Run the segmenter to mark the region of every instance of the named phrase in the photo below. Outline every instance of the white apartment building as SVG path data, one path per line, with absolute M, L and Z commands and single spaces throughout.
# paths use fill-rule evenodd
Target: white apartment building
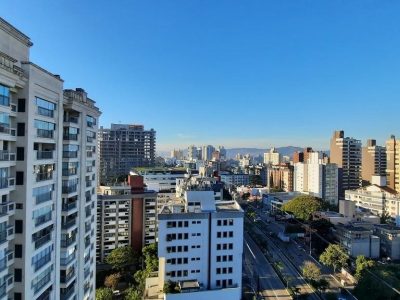
M 0 17 L 0 144 L 2 148 L 0 159 L 0 193 L 2 200 L 2 213 L 0 217 L 0 263 L 3 267 L 0 272 L 0 299 L 94 299 L 95 279 L 94 249 L 95 237 L 94 212 L 96 199 L 93 187 L 96 187 L 96 157 L 94 140 L 97 130 L 97 122 L 100 112 L 82 89 L 63 91 L 63 81 L 60 77 L 49 72 L 29 61 L 29 50 L 32 44 L 29 38 Z
M 299 162 L 294 164 L 294 191 L 307 193 L 313 196 L 321 198 L 333 205 L 338 205 L 338 182 L 339 178 L 337 165 L 324 162 L 321 152 L 310 152 L 307 161 L 303 163 Z
M 264 164 L 269 164 L 276 165 L 280 164 L 281 160 L 281 154 L 277 152 L 275 148 L 273 146 L 268 153 L 264 153 Z
M 156 224 L 157 208 L 156 203 L 157 193 L 153 191 L 146 191 L 143 186 L 143 182 L 139 179 L 139 184 L 135 186 L 132 179 L 132 183 L 123 183 L 110 186 L 99 186 L 97 198 L 97 229 L 96 260 L 102 263 L 112 250 L 121 247 L 129 245 L 136 251 L 140 252 L 144 246 L 156 242 L 157 235 Z M 136 174 L 134 178 L 140 178 Z
M 223 182 L 227 185 L 244 186 L 249 185 L 250 181 L 250 175 L 248 174 L 234 174 L 226 172 L 227 173 L 221 173 L 220 175 L 222 183 Z
M 164 208 L 158 216 L 159 228 L 159 241 L 158 245 L 159 265 L 159 286 L 162 287 L 166 281 L 170 280 L 183 286 L 187 284 L 197 287 L 188 291 L 182 289 L 180 293 L 191 293 L 184 296 L 185 300 L 189 297 L 193 299 L 241 299 L 242 264 L 243 242 L 243 211 L 235 201 L 216 201 L 213 189 L 204 187 L 197 189 L 192 186 L 185 191 L 180 203 L 174 202 Z M 174 294 L 166 295 L 167 299 L 175 299 Z
M 372 184 L 355 190 L 345 190 L 345 199 L 355 202 L 356 207 L 367 209 L 375 215 L 380 216 L 385 212 L 389 214 L 391 218 L 395 221 L 397 226 L 400 226 L 400 197 L 398 193 L 391 188 L 386 186 L 386 178 L 382 176 L 372 176 Z

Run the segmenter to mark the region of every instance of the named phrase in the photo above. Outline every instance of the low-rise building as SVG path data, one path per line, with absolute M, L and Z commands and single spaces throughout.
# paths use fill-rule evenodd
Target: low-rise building
M 244 186 L 249 185 L 250 181 L 250 175 L 248 174 L 236 174 L 225 172 L 221 172 L 220 177 L 222 182 L 223 182 L 227 185 Z
M 340 245 L 344 248 L 348 255 L 355 258 L 360 255 L 371 258 L 379 258 L 380 254 L 380 240 L 378 236 L 374 235 L 373 229 L 360 226 L 356 226 L 352 224 L 342 225 L 344 224 L 337 224 L 333 232 Z
M 380 224 L 374 226 L 374 233 L 380 238 L 380 242 L 381 248 L 380 248 L 382 256 L 388 257 L 392 260 L 400 260 L 400 228 L 392 225 L 386 224 Z

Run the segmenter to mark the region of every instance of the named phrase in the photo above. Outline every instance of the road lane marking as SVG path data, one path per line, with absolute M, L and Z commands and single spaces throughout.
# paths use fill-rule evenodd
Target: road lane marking
M 256 258 L 248 243 L 246 241 L 246 246 L 247 246 L 250 252 L 254 259 L 256 259 Z

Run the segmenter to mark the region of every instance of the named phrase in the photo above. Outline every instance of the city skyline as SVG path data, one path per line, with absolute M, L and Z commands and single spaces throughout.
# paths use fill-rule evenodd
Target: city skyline
M 112 123 L 125 123 L 142 124 L 157 131 L 157 151 L 165 151 L 193 144 L 220 144 L 230 147 L 312 146 L 317 149 L 328 149 L 330 133 L 339 128 L 365 143 L 368 138 L 375 138 L 380 145 L 392 134 L 400 134 L 392 121 L 400 106 L 397 100 L 400 61 L 396 52 L 400 45 L 397 30 L 399 21 L 396 12 L 400 5 L 359 1 L 348 3 L 336 3 L 321 2 L 308 5 L 304 2 L 278 4 L 262 1 L 244 5 L 239 2 L 179 2 L 157 3 L 141 2 L 127 3 L 114 7 L 103 1 L 96 2 L 96 7 L 91 3 L 41 1 L 41 4 L 24 1 L 3 4 L 6 20 L 28 35 L 36 43 L 32 50 L 32 61 L 57 74 L 62 74 L 67 88 L 82 86 L 96 99 L 103 112 L 100 124 L 107 127 Z M 206 113 L 219 110 L 220 114 Z M 23 3 L 25 10 L 19 9 Z M 120 110 L 125 106 L 130 109 Z

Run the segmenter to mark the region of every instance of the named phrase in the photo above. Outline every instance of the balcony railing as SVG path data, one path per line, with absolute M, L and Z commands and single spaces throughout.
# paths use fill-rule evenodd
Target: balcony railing
M 0 244 L 1 244 L 7 241 L 7 230 L 4 230 L 0 231 Z
M 0 287 L 0 298 L 2 298 L 6 296 L 7 288 L 7 282 L 4 282 Z
M 11 153 L 7 151 L 3 150 L 0 150 L 0 161 L 15 161 L 16 159 L 16 157 L 15 153 Z
M 62 211 L 67 212 L 72 210 L 76 208 L 77 206 L 77 202 L 75 201 L 76 202 L 66 203 L 68 204 L 63 204 L 62 209 Z
M 78 151 L 63 151 L 63 158 L 77 158 L 78 156 Z
M 6 269 L 7 267 L 7 262 L 8 260 L 6 255 L 5 258 L 4 256 L 1 260 L 0 258 L 0 272 Z
M 0 203 L 0 216 L 7 215 L 10 213 L 8 212 L 14 211 L 15 206 L 14 203 L 15 202 L 6 202 L 4 203 Z
M 78 134 L 72 134 L 64 133 L 63 136 L 63 140 L 68 140 L 77 141 L 78 139 Z
M 46 172 L 44 173 L 38 173 L 36 176 L 36 182 L 39 182 L 53 179 L 53 172 Z
M 62 189 L 62 193 L 67 194 L 68 194 L 72 193 L 77 192 L 77 184 L 70 186 L 63 186 Z
M 41 225 L 50 221 L 51 221 L 52 217 L 52 213 L 51 211 L 47 213 L 36 218 L 35 219 L 35 226 L 37 227 Z
M 4 178 L 0 178 L 0 189 L 3 189 L 15 186 L 15 178 L 13 177 L 2 177 Z
M 36 196 L 36 204 L 38 204 L 48 201 L 52 200 L 52 191 L 51 191 L 44 193 Z
M 51 273 L 49 273 L 46 275 L 39 281 L 35 284 L 32 285 L 32 287 L 34 291 L 35 294 L 50 282 L 51 282 Z
M 53 159 L 53 153 L 54 151 L 52 150 L 48 150 L 50 151 L 37 151 L 37 155 L 36 156 L 38 160 L 47 159 Z
M 65 248 L 70 246 L 74 243 L 76 242 L 76 237 L 75 235 L 67 239 L 62 239 L 61 242 L 61 246 Z
M 61 258 L 60 263 L 62 266 L 66 266 L 72 262 L 74 259 L 75 261 L 76 255 L 75 251 L 74 253 L 70 255 L 66 258 Z
M 34 242 L 35 244 L 35 248 L 36 250 L 43 246 L 44 244 L 48 243 L 51 239 L 51 233 L 48 233 L 48 234 L 35 240 Z
M 35 272 L 37 271 L 49 262 L 51 261 L 51 253 L 48 253 L 48 254 L 44 256 L 37 261 L 33 263 L 34 268 Z
M 52 110 L 47 109 L 39 106 L 38 109 L 38 114 L 44 116 L 52 118 L 54 117 L 54 111 Z
M 60 293 L 60 299 L 63 300 L 69 300 L 75 292 L 75 285 L 72 286 L 72 287 L 68 289 L 68 291 Z
M 62 223 L 62 229 L 67 230 L 71 228 L 76 225 L 76 218 L 75 218 L 73 219 L 72 219 L 64 223 Z
M 4 95 L 0 95 L 0 105 L 4 106 L 8 106 L 6 107 L 10 106 L 10 99 L 9 97 Z
M 60 277 L 60 281 L 65 284 L 69 282 L 75 275 L 75 271 L 73 268 L 73 270 L 69 272 L 70 273 L 63 275 L 63 273 Z
M 77 169 L 62 169 L 62 176 L 70 176 L 77 175 L 78 172 Z
M 54 136 L 54 131 L 52 130 L 41 129 L 37 129 L 37 137 L 42 138 L 48 138 L 52 139 Z

